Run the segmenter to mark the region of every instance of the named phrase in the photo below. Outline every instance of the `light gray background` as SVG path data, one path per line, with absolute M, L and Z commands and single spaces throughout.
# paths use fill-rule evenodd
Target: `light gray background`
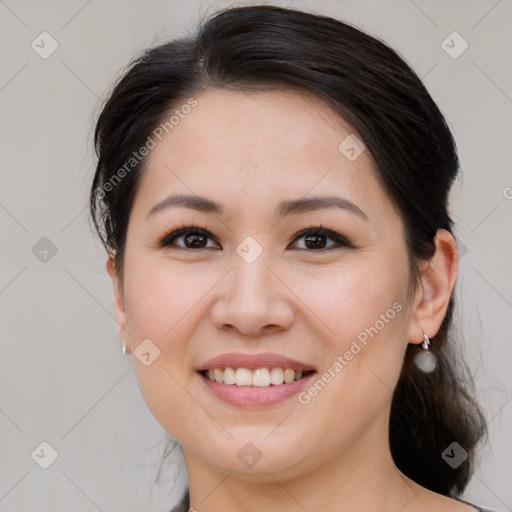
M 167 511 L 177 500 L 184 486 L 183 471 L 173 491 L 171 465 L 161 486 L 153 486 L 163 447 L 164 431 L 150 413 L 140 393 L 133 373 L 131 357 L 123 356 L 113 326 L 111 285 L 104 269 L 104 253 L 90 233 L 86 200 L 94 164 L 91 140 L 94 120 L 109 86 L 137 51 L 191 30 L 201 16 L 232 3 L 209 1 L 46 1 L 0 0 L 0 106 L 1 110 L 0 265 L 0 511 Z M 465 352 L 475 372 L 478 391 L 489 421 L 490 443 L 481 453 L 481 461 L 464 498 L 500 510 L 512 510 L 512 374 L 512 278 L 511 257 L 512 198 L 511 147 L 512 123 L 512 4 L 511 0 L 451 1 L 400 0 L 390 1 L 295 1 L 278 3 L 330 15 L 352 23 L 392 44 L 416 70 L 447 118 L 457 140 L 463 172 L 453 189 L 452 211 L 459 239 L 468 250 L 462 257 L 457 289 L 461 298 L 455 319 L 465 338 Z M 60 46 L 48 59 L 42 59 L 30 46 L 43 30 L 49 32 Z M 441 48 L 441 42 L 455 30 L 469 43 L 469 48 L 455 60 Z M 30 454 L 45 440 L 58 452 L 58 459 L 47 469 L 40 468 Z M 42 237 L 48 237 L 57 248 L 57 254 L 42 263 L 31 250 Z

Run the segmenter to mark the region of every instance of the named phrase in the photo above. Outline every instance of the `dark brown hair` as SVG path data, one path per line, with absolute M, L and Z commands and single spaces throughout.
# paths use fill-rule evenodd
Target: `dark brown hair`
M 298 90 L 314 94 L 350 125 L 366 146 L 376 165 L 378 178 L 403 220 L 410 264 L 412 289 L 418 286 L 419 265 L 433 256 L 435 251 L 434 238 L 439 228 L 452 232 L 453 224 L 447 209 L 448 193 L 459 169 L 455 143 L 443 116 L 419 78 L 397 53 L 384 43 L 345 23 L 328 17 L 272 6 L 250 6 L 224 10 L 203 22 L 194 34 L 147 50 L 134 60 L 113 89 L 98 119 L 94 139 L 98 160 L 90 195 L 90 206 L 93 222 L 107 250 L 115 254 L 118 270 L 121 274 L 128 219 L 145 160 L 138 162 L 111 187 L 106 186 L 136 150 L 144 145 L 155 128 L 188 99 L 211 87 L 243 91 L 276 88 Z M 485 420 L 473 397 L 472 382 L 466 367 L 455 354 L 452 321 L 454 301 L 453 295 L 439 332 L 431 340 L 431 348 L 438 360 L 437 370 L 423 374 L 412 361 L 420 346 L 410 344 L 406 350 L 401 376 L 394 392 L 390 423 L 390 449 L 397 467 L 406 475 L 431 490 L 454 498 L 462 493 L 472 474 L 476 444 L 486 433 Z M 454 469 L 443 460 L 442 453 L 453 442 L 457 442 L 468 454 L 468 459 Z

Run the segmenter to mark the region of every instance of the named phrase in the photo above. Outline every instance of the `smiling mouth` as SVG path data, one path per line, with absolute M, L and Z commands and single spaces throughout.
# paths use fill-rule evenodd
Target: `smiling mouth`
M 297 381 L 315 372 L 312 370 L 295 370 L 291 368 L 271 367 L 265 367 L 252 370 L 245 368 L 234 368 L 229 367 L 225 368 L 214 368 L 198 372 L 212 381 L 222 384 L 238 387 L 262 388 L 287 384 Z

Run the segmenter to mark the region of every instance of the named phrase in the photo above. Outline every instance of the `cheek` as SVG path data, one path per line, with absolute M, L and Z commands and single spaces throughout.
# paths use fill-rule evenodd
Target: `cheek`
M 318 293 L 308 294 L 308 305 L 328 327 L 319 322 L 319 327 L 313 335 L 323 334 L 322 344 L 318 343 L 318 352 L 321 356 L 323 373 L 299 396 L 300 406 L 299 415 L 310 430 L 318 429 L 322 424 L 320 436 L 328 447 L 349 445 L 379 418 L 378 428 L 385 429 L 387 424 L 386 416 L 399 375 L 406 346 L 404 339 L 407 312 L 403 290 L 396 280 L 389 278 L 386 284 L 377 273 L 354 271 L 336 279 L 332 277 L 324 282 L 317 282 Z
M 184 374 L 184 363 L 187 358 L 188 341 L 192 339 L 201 314 L 201 299 L 213 284 L 212 276 L 198 276 L 192 272 L 178 272 L 167 265 L 155 265 L 139 256 L 139 261 L 135 257 L 125 259 L 125 306 L 132 350 L 134 368 L 139 386 L 145 401 L 155 417 L 178 440 L 181 436 L 179 431 L 173 431 L 173 427 L 179 429 L 182 422 L 171 421 L 175 416 L 187 417 L 188 426 L 196 420 L 197 411 L 193 411 L 193 402 L 185 389 L 192 374 Z M 146 366 L 139 358 L 143 345 L 150 354 L 150 364 Z
M 362 414 L 366 411 L 370 415 L 388 405 L 393 390 L 399 377 L 406 344 L 405 336 L 407 321 L 407 288 L 408 276 L 406 264 L 391 265 L 393 259 L 389 257 L 389 263 L 378 261 L 366 264 L 347 265 L 325 274 L 304 275 L 293 289 L 316 315 L 309 315 L 318 328 L 313 332 L 317 340 L 325 373 L 317 387 L 325 396 L 319 400 L 315 399 L 316 407 L 321 409 L 324 405 L 335 404 L 343 406 L 332 412 L 343 416 L 348 411 L 354 414 Z M 316 396 L 317 390 L 312 389 L 304 398 L 305 403 Z
M 196 404 L 187 388 L 187 384 L 179 372 L 179 364 L 175 368 L 164 356 L 160 356 L 149 366 L 142 365 L 138 360 L 134 360 L 134 368 L 137 381 L 144 400 L 155 418 L 168 433 L 180 442 L 185 441 L 190 435 L 190 431 L 201 431 L 201 423 L 204 419 L 204 413 Z
M 300 273 L 300 277 L 289 274 L 288 278 L 294 283 L 293 291 L 310 310 L 308 316 L 317 322 L 326 336 L 325 341 L 338 351 L 346 349 L 346 344 L 375 325 L 380 335 L 402 328 L 405 306 L 407 276 L 405 272 L 386 267 L 382 261 L 372 262 L 369 257 L 366 262 L 335 266 L 321 271 L 313 269 Z M 364 333 L 359 338 L 364 341 Z
M 187 328 L 193 328 L 196 316 L 201 309 L 201 300 L 212 286 L 215 281 L 211 273 L 199 273 L 181 269 L 165 264 L 153 265 L 141 258 L 141 264 L 132 267 L 127 277 L 125 288 L 126 294 L 126 311 L 132 334 L 137 338 L 146 337 L 155 341 L 161 350 L 178 350 L 180 346 L 180 340 L 187 340 Z

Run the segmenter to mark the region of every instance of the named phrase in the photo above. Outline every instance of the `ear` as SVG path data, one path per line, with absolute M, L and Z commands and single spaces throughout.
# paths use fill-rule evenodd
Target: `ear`
M 407 333 L 409 342 L 420 344 L 423 340 L 423 331 L 430 339 L 437 334 L 448 309 L 449 301 L 454 287 L 458 272 L 458 255 L 456 242 L 453 236 L 446 229 L 438 229 L 435 239 L 436 251 L 434 255 L 423 267 L 421 274 L 421 284 L 416 293 L 414 302 L 411 312 L 411 320 Z
M 111 278 L 113 283 L 113 290 L 114 294 L 113 301 L 114 311 L 118 336 L 121 345 L 126 347 L 126 352 L 129 353 L 129 339 L 127 325 L 127 319 L 125 310 L 121 279 L 117 271 L 115 263 L 115 257 L 110 253 L 107 258 L 106 267 L 107 271 Z

